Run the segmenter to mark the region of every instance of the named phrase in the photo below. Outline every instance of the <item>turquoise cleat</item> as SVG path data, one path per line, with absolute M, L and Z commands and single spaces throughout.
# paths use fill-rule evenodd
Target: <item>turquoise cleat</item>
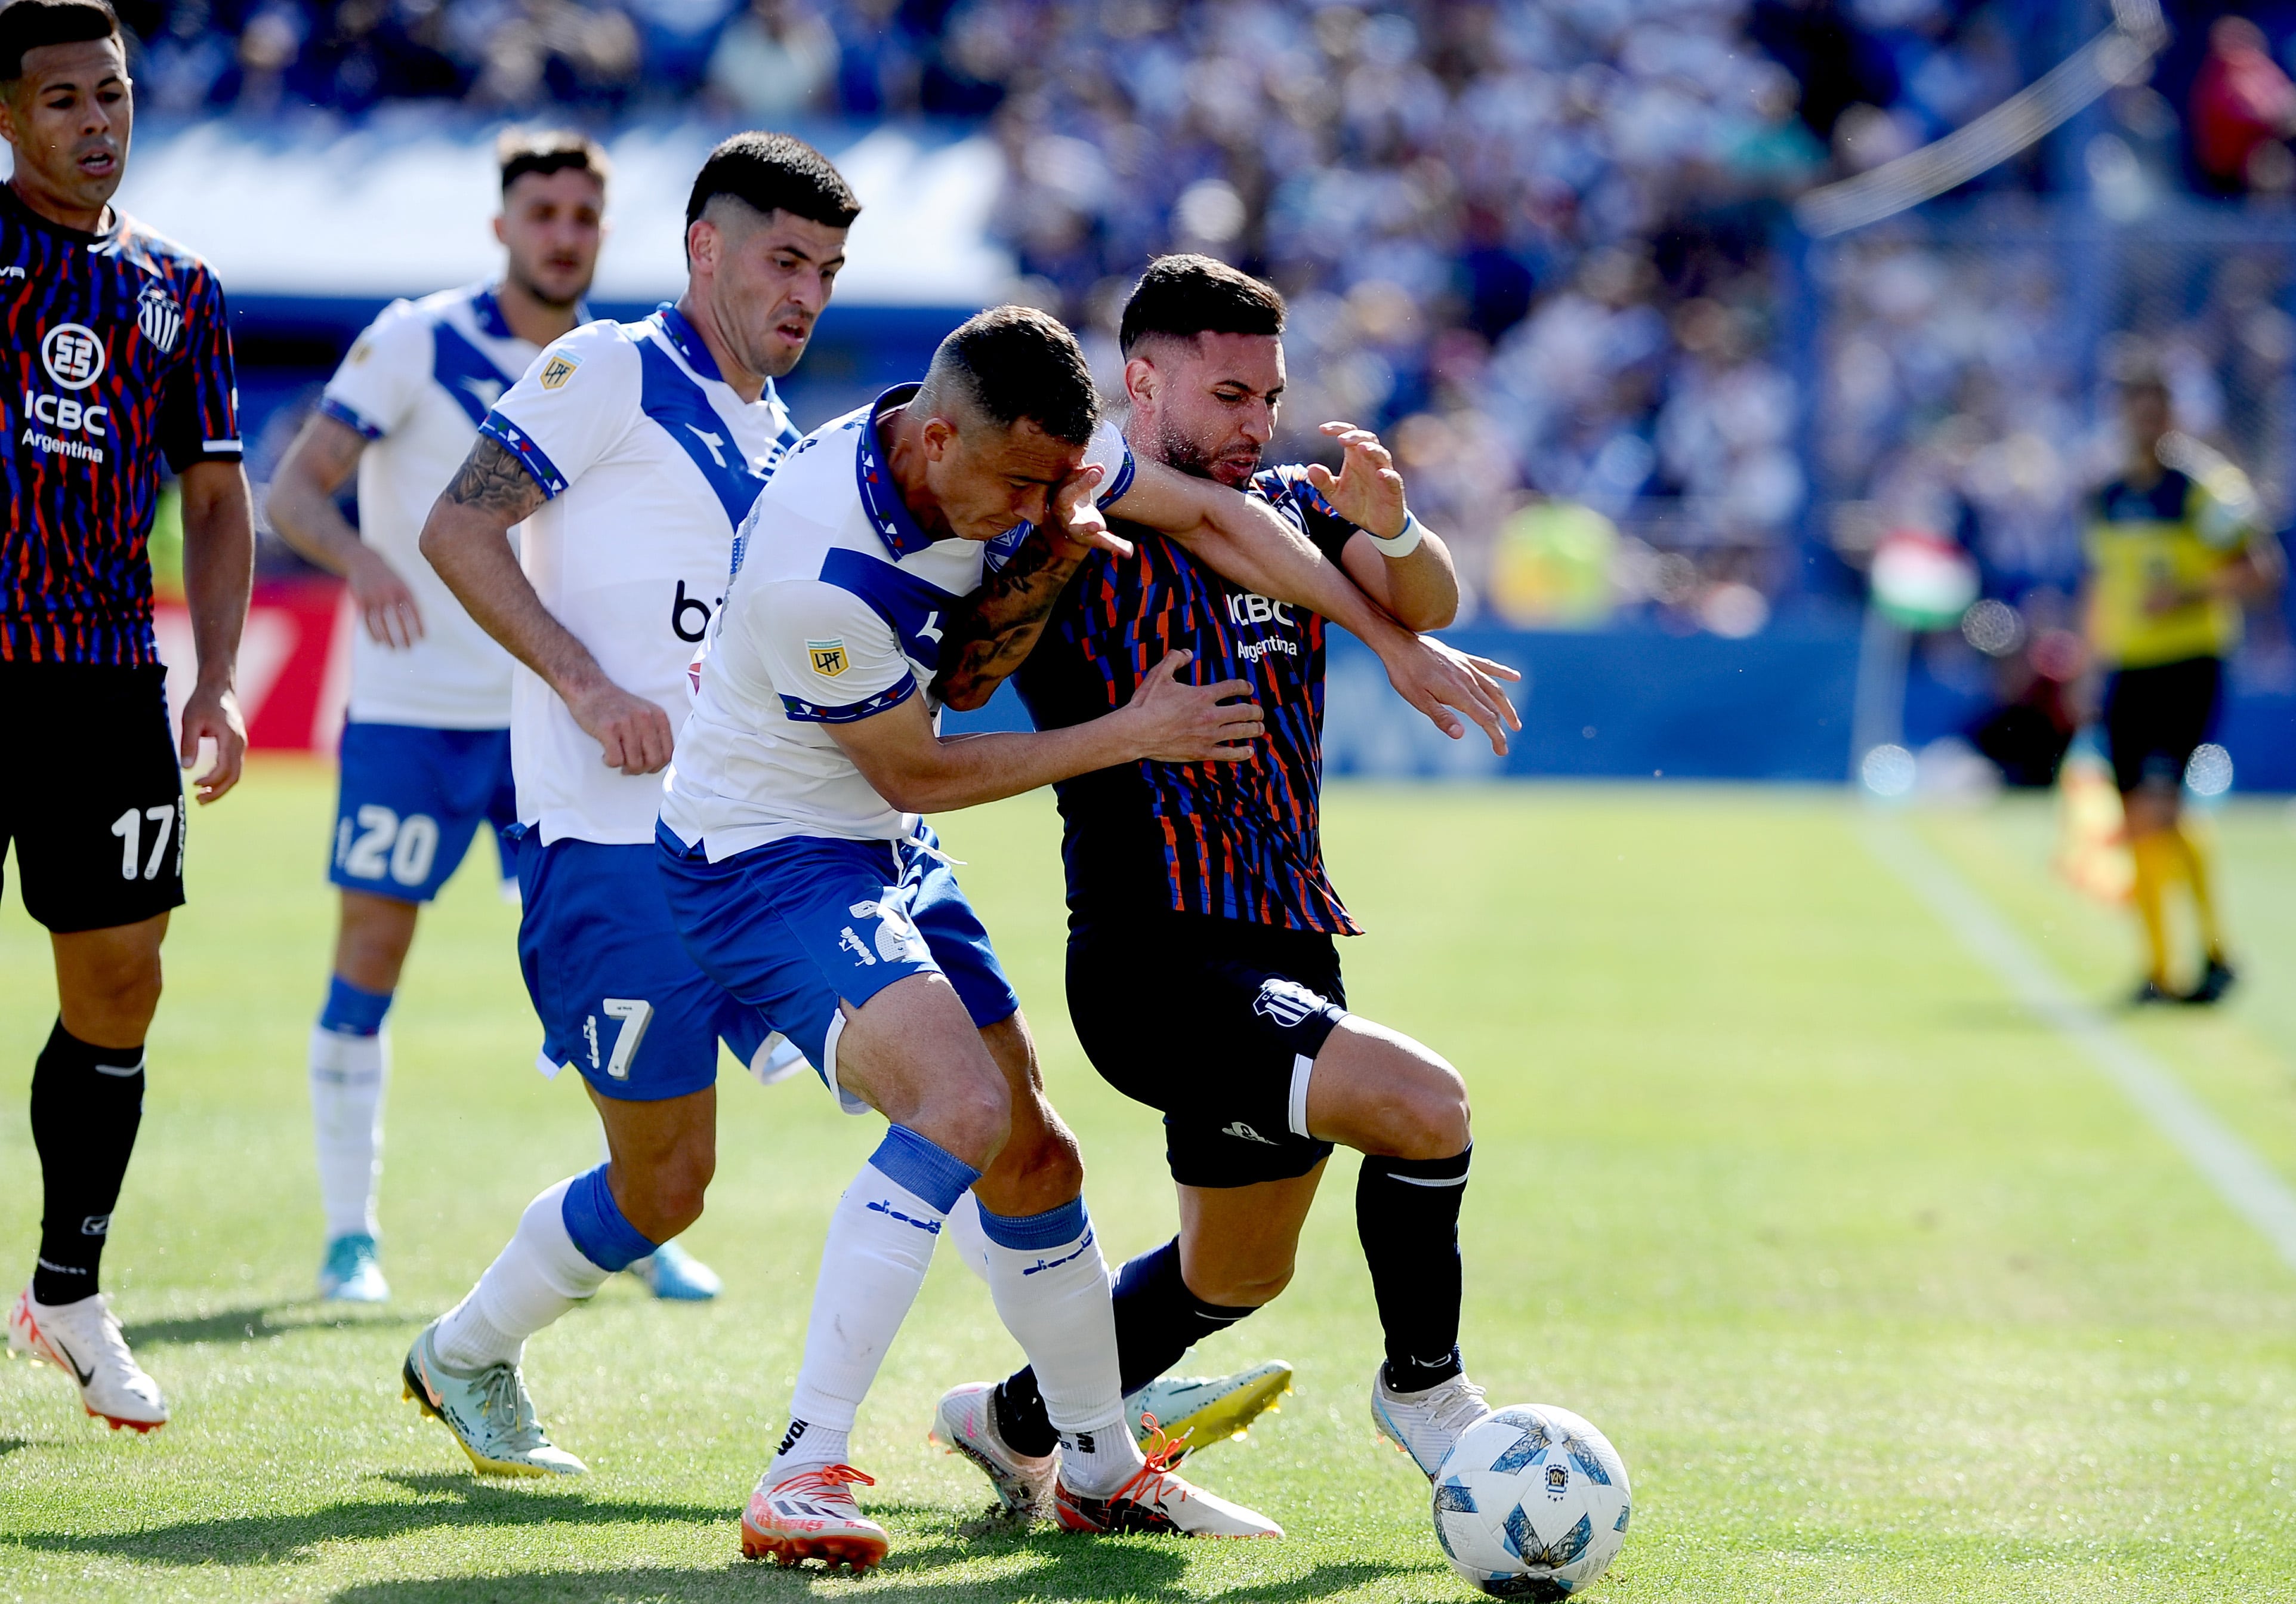
M 661 1244 L 652 1255 L 633 1262 L 627 1269 L 648 1286 L 657 1299 L 667 1301 L 711 1301 L 720 1294 L 724 1283 L 716 1272 L 675 1240 Z
M 1292 1390 L 1292 1371 L 1288 1363 L 1275 1360 L 1224 1377 L 1206 1378 L 1159 1378 L 1126 1399 L 1128 1417 L 1136 1439 L 1146 1452 L 1160 1438 L 1170 1447 L 1168 1463 L 1176 1465 L 1189 1454 L 1223 1441 L 1242 1436 L 1260 1414 L 1275 1409 L 1280 1397 Z
M 391 1292 L 380 1268 L 377 1243 L 371 1235 L 356 1232 L 330 1240 L 318 1279 L 319 1296 L 324 1301 L 374 1304 L 388 1301 Z
M 534 1477 L 587 1474 L 584 1461 L 552 1444 L 542 1428 L 518 1366 L 504 1361 L 465 1376 L 450 1370 L 438 1359 L 433 1342 L 437 1321 L 419 1333 L 403 1365 L 404 1395 L 451 1430 L 476 1468 L 482 1473 Z

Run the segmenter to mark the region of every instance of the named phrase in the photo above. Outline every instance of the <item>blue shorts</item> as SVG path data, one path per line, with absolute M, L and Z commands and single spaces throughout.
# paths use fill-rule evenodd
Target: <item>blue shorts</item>
M 731 994 L 762 1011 L 834 1088 L 834 1047 L 842 1025 L 840 1000 L 858 1008 L 888 985 L 914 975 L 938 972 L 949 980 L 976 1025 L 984 1028 L 1013 1016 L 1020 1006 L 980 919 L 968 904 L 930 828 L 921 823 L 914 836 L 902 843 L 800 837 L 767 843 L 714 864 L 665 828 L 658 831 L 659 856 L 674 920 L 696 963 Z M 856 1099 L 838 1088 L 847 1109 L 857 1112 Z
M 754 1069 L 774 1045 L 774 1029 L 757 1009 L 742 1005 L 695 967 L 673 925 L 652 847 L 562 839 L 545 847 L 537 829 L 517 830 L 517 868 L 523 903 L 518 949 L 524 978 L 545 1035 L 540 1065 L 547 1074 L 570 1063 L 600 1095 L 622 1101 L 661 1100 L 715 1084 L 719 1039 Z
M 354 721 L 345 726 L 341 738 L 339 803 L 329 879 L 339 887 L 410 902 L 430 901 L 459 867 L 481 822 L 493 827 L 504 879 L 514 874 L 512 850 L 501 833 L 517 823 L 508 730 L 460 730 Z

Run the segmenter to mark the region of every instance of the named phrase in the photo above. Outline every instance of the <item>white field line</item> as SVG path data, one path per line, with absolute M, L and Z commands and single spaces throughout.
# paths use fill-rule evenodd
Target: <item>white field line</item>
M 2008 989 L 2029 1011 L 2070 1040 L 2192 1164 L 2231 1207 L 2258 1230 L 2284 1261 L 2296 1269 L 2296 1193 L 2260 1156 L 2203 1105 L 2164 1065 L 2112 1025 L 2096 1008 L 2080 998 L 1941 858 L 1901 822 L 1870 819 L 1862 833 L 1866 845 Z

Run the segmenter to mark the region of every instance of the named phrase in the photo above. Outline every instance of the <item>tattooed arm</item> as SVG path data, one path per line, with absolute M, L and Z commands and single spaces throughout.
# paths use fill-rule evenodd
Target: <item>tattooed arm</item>
M 589 651 L 542 605 L 511 547 L 507 532 L 542 506 L 544 493 L 515 456 L 483 434 L 429 515 L 420 539 L 421 551 L 474 621 L 559 695 L 582 728 L 600 742 L 604 763 L 631 776 L 654 772 L 665 767 L 672 753 L 672 728 L 666 711 L 608 679 Z

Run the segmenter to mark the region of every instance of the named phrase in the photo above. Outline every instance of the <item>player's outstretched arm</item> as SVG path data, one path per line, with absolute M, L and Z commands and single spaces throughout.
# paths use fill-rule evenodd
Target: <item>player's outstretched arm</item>
M 613 684 L 585 646 L 541 604 L 510 546 L 507 531 L 538 509 L 545 497 L 516 457 L 490 438 L 481 436 L 450 485 L 433 506 L 420 538 L 420 549 L 468 613 L 488 634 L 552 687 L 586 732 L 600 741 L 604 763 L 629 775 L 656 772 L 667 765 L 672 751 L 672 727 L 664 709 Z
M 1184 650 L 1168 654 L 1150 670 L 1127 706 L 1086 723 L 1050 731 L 940 736 L 922 699 L 913 695 L 886 712 L 855 722 L 824 726 L 885 802 L 904 812 L 931 813 L 986 803 L 1100 769 L 1143 760 L 1178 763 L 1238 761 L 1252 755 L 1249 743 L 1263 732 L 1263 718 L 1247 681 L 1231 680 L 1197 687 L 1177 678 L 1193 654 Z
M 275 471 L 266 496 L 266 511 L 272 526 L 293 550 L 324 569 L 344 578 L 372 638 L 391 648 L 410 646 L 425 633 L 415 596 L 402 577 L 342 517 L 335 498 L 355 472 L 368 441 L 356 430 L 324 412 L 312 413 Z
M 182 472 L 183 575 L 197 660 L 196 682 L 183 711 L 180 754 L 186 769 L 196 761 L 201 740 L 213 740 L 217 751 L 212 767 L 193 778 L 194 794 L 203 805 L 219 799 L 237 784 L 244 765 L 246 731 L 235 692 L 236 659 L 250 597 L 254 548 L 250 494 L 242 463 L 234 460 L 197 462 Z
M 1521 678 L 1511 667 L 1462 653 L 1403 627 L 1370 599 L 1347 572 L 1330 563 L 1309 539 L 1263 502 L 1217 483 L 1153 463 L 1139 462 L 1133 486 L 1108 509 L 1119 516 L 1158 529 L 1187 547 L 1224 577 L 1269 598 L 1307 607 L 1354 633 L 1379 655 L 1397 692 L 1453 739 L 1464 738 L 1469 720 L 1483 729 L 1496 753 L 1506 753 L 1508 731 L 1521 725 L 1500 683 Z
M 1343 447 L 1342 468 L 1337 475 L 1320 464 L 1307 466 L 1308 480 L 1339 514 L 1361 531 L 1349 540 L 1341 559 L 1349 575 L 1374 602 L 1407 629 L 1422 631 L 1445 628 L 1456 619 L 1459 596 L 1456 569 L 1445 541 L 1421 523 L 1415 539 L 1409 539 L 1415 520 L 1407 508 L 1403 478 L 1375 433 L 1344 422 L 1326 422 L 1321 431 Z

